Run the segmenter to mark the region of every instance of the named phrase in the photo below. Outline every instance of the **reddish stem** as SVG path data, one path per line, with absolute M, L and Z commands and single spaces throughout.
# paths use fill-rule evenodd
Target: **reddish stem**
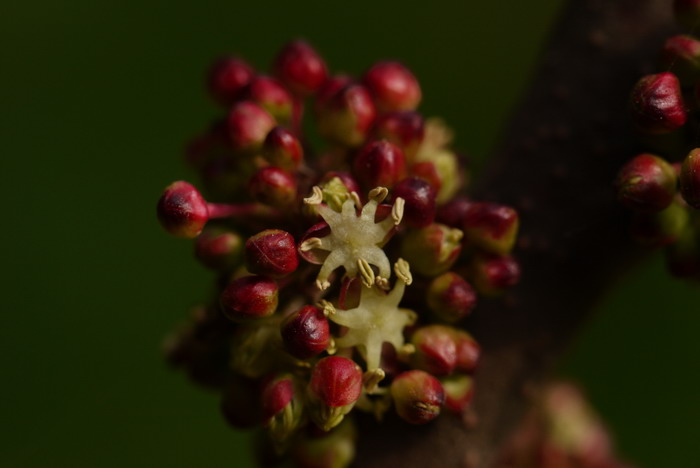
M 271 210 L 264 206 L 257 203 L 231 204 L 211 203 L 207 203 L 208 214 L 210 219 L 247 216 L 268 214 Z

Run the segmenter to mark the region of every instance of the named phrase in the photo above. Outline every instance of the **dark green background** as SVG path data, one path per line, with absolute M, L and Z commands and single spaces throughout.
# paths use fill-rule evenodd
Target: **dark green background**
M 413 68 L 423 84 L 425 114 L 442 114 L 458 131 L 457 146 L 480 160 L 494 144 L 500 127 L 522 89 L 560 1 L 428 2 L 417 8 L 406 2 L 258 2 L 170 1 L 3 2 L 0 18 L 0 169 L 3 206 L 2 309 L 0 328 L 0 466 L 21 466 L 249 466 L 246 437 L 228 430 L 218 415 L 215 398 L 195 388 L 163 365 L 158 349 L 163 336 L 207 290 L 208 275 L 192 260 L 189 243 L 168 237 L 157 225 L 153 207 L 161 189 L 172 180 L 189 177 L 181 161 L 182 143 L 203 128 L 215 113 L 200 84 L 203 72 L 212 58 L 234 50 L 264 68 L 282 42 L 300 35 L 312 41 L 327 58 L 333 70 L 357 73 L 379 58 L 400 58 Z M 565 366 L 565 372 L 582 381 L 615 430 L 621 450 L 643 467 L 698 467 L 700 403 L 698 335 L 699 290 L 667 279 L 657 259 L 619 284 L 580 339 Z

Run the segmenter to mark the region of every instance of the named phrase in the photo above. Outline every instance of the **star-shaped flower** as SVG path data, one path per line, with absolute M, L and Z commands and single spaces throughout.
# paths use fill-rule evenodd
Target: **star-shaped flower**
M 306 240 L 299 247 L 303 253 L 317 248 L 329 252 L 318 274 L 316 283 L 320 289 L 327 289 L 330 285 L 328 278 L 336 268 L 343 266 L 348 277 L 355 277 L 359 272 L 365 285 L 369 288 L 376 284 L 386 286 L 390 271 L 390 263 L 381 246 L 403 218 L 404 200 L 400 198 L 395 199 L 390 216 L 379 222 L 374 222 L 378 205 L 387 197 L 388 191 L 385 187 L 378 187 L 369 192 L 369 201 L 362 207 L 356 192 L 351 192 L 351 196 L 343 202 L 340 213 L 323 203 L 323 190 L 319 187 L 314 187 L 312 196 L 304 200 L 306 204 L 314 206 L 319 214 L 330 227 L 330 235 L 321 238 L 313 237 Z M 376 266 L 379 273 L 376 277 L 371 265 Z M 361 209 L 359 216 L 356 212 Z
M 335 309 L 328 303 L 324 303 L 324 307 L 328 309 L 328 318 L 338 324 L 348 328 L 347 333 L 336 340 L 336 345 L 341 348 L 356 347 L 365 359 L 367 366 L 366 379 L 374 379 L 374 385 L 385 376 L 380 367 L 382 348 L 383 343 L 387 342 L 393 345 L 397 352 L 405 352 L 403 331 L 406 326 L 414 322 L 416 317 L 414 312 L 398 307 L 404 293 L 406 285 L 411 284 L 412 278 L 407 261 L 399 259 L 394 267 L 397 278 L 394 288 L 388 293 L 377 287 L 362 287 L 359 305 L 353 309 L 345 310 Z M 366 386 L 373 387 L 366 380 Z

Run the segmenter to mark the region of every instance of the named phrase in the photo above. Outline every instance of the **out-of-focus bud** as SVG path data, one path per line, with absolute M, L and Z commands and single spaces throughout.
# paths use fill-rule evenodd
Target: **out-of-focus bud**
M 254 78 L 250 83 L 247 90 L 247 98 L 257 103 L 274 118 L 280 122 L 290 122 L 293 109 L 293 99 L 289 92 L 275 79 L 267 76 L 259 75 Z
M 352 462 L 355 455 L 355 448 L 356 430 L 351 420 L 346 420 L 328 433 L 309 434 L 296 440 L 292 450 L 292 455 L 296 464 L 301 468 L 347 468 Z
M 424 120 L 422 116 L 416 112 L 410 111 L 404 111 L 400 112 L 393 112 L 381 115 L 376 120 L 372 132 L 372 139 L 379 140 L 384 139 L 400 147 L 409 162 L 413 160 L 424 138 Z
M 411 165 L 409 172 L 412 176 L 420 178 L 426 181 L 435 189 L 438 194 L 442 185 L 442 181 L 436 167 L 435 163 L 431 161 L 423 161 L 421 162 L 417 162 Z
M 208 89 L 213 98 L 222 105 L 228 106 L 232 104 L 241 97 L 246 87 L 251 81 L 255 75 L 253 68 L 243 60 L 233 57 L 227 57 L 221 59 L 214 63 L 209 72 L 207 80 Z
M 278 126 L 270 131 L 264 141 L 262 154 L 265 160 L 270 164 L 281 168 L 288 171 L 294 171 L 299 167 L 303 160 L 303 148 L 297 137 L 284 127 Z
M 261 396 L 263 425 L 267 428 L 273 441 L 278 442 L 282 442 L 288 439 L 295 431 L 301 422 L 303 405 L 296 391 L 293 377 L 288 374 L 284 374 L 269 381 L 264 385 Z
M 390 390 L 397 413 L 404 420 L 412 424 L 424 424 L 431 421 L 437 417 L 445 400 L 445 394 L 442 385 L 435 377 L 421 370 L 411 370 L 398 375 L 391 384 Z
M 679 23 L 688 28 L 695 28 L 700 22 L 700 0 L 674 0 L 674 11 L 676 19 Z
M 302 40 L 296 40 L 291 42 L 282 49 L 276 58 L 274 65 L 275 75 L 294 93 L 300 96 L 307 96 L 316 92 L 325 83 L 328 74 L 326 64 L 320 56 L 309 44 Z
M 661 62 L 664 68 L 676 75 L 682 85 L 687 86 L 694 84 L 700 77 L 700 41 L 688 35 L 678 35 L 667 39 L 661 53 Z
M 426 227 L 408 231 L 402 240 L 401 249 L 401 256 L 408 261 L 412 269 L 425 276 L 435 276 L 448 270 L 458 258 L 461 251 L 462 230 L 453 229 L 441 224 L 434 223 Z
M 275 281 L 263 276 L 245 276 L 235 280 L 228 285 L 221 295 L 221 306 L 226 316 L 230 319 L 235 321 L 255 319 L 272 315 L 276 311 L 278 304 L 278 287 Z
M 517 212 L 509 206 L 486 202 L 472 203 L 463 220 L 463 228 L 466 238 L 480 249 L 493 254 L 504 255 L 511 251 L 515 242 L 519 225 L 519 218 Z
M 682 233 L 688 223 L 689 218 L 688 209 L 675 202 L 662 211 L 651 213 L 636 213 L 632 219 L 631 228 L 632 235 L 640 244 L 652 247 L 658 247 L 668 245 L 674 242 Z
M 255 324 L 243 325 L 236 328 L 231 338 L 230 361 L 230 366 L 232 370 L 246 377 L 256 379 L 268 374 L 279 358 L 279 354 L 271 351 L 278 331 L 277 327 Z
M 461 372 L 470 373 L 474 372 L 479 362 L 481 352 L 481 348 L 474 338 L 467 332 L 460 330 L 453 330 L 453 339 L 455 343 L 457 356 L 456 366 L 456 370 Z
M 239 234 L 227 229 L 218 227 L 204 228 L 204 230 L 195 242 L 195 256 L 203 265 L 210 269 L 217 271 L 224 271 L 229 270 L 238 265 L 242 258 L 244 242 Z
M 451 323 L 455 323 L 469 315 L 477 303 L 477 294 L 471 285 L 459 275 L 453 272 L 447 272 L 433 279 L 429 286 L 426 297 L 429 308 L 435 315 L 444 320 Z
M 644 153 L 637 156 L 625 164 L 618 175 L 615 184 L 619 201 L 627 207 L 635 210 L 648 212 L 659 211 L 667 207 L 673 200 L 676 194 L 677 186 L 677 177 L 674 168 L 663 159 L 653 155 Z
M 438 222 L 454 228 L 461 228 L 463 225 L 463 221 L 473 202 L 467 198 L 462 196 L 457 196 L 438 208 L 436 218 Z
M 680 174 L 680 188 L 682 196 L 686 203 L 696 209 L 700 209 L 700 148 L 696 148 L 689 153 L 683 162 Z
M 392 194 L 394 198 L 399 197 L 405 200 L 403 219 L 409 226 L 419 228 L 425 227 L 434 222 L 436 212 L 435 199 L 435 191 L 431 185 L 422 179 L 414 177 L 409 177 L 398 183 L 392 190 Z
M 360 368 L 353 360 L 339 356 L 329 356 L 318 361 L 314 367 L 309 385 L 309 393 L 312 406 L 311 416 L 315 423 L 324 431 L 328 431 L 339 424 L 347 413 L 351 410 L 360 395 L 362 387 L 362 372 Z
M 319 130 L 322 136 L 336 143 L 350 147 L 357 147 L 364 142 L 376 115 L 374 105 L 368 92 L 362 85 L 350 82 L 342 86 L 334 92 L 322 90 L 319 96 L 316 107 Z M 327 85 L 331 90 L 343 82 L 336 80 Z
M 198 190 L 190 184 L 184 181 L 177 181 L 165 188 L 157 206 L 157 212 L 158 218 L 163 228 L 173 235 L 180 237 L 193 238 L 199 235 L 209 218 L 207 203 Z
M 677 129 L 685 124 L 687 117 L 679 82 L 674 74 L 666 72 L 647 76 L 640 79 L 634 87 L 631 96 L 631 106 L 633 118 L 640 129 L 646 133 L 653 134 L 665 134 Z
M 500 256 L 485 254 L 481 254 L 476 256 L 472 261 L 473 284 L 482 295 L 493 296 L 498 295 L 519 282 L 521 273 L 519 264 L 512 256 Z
M 424 370 L 434 375 L 439 376 L 448 375 L 452 373 L 455 368 L 457 360 L 457 352 L 455 342 L 453 338 L 453 329 L 449 327 L 440 325 L 430 325 L 417 329 L 414 333 L 411 339 L 411 343 L 415 346 L 415 353 L 412 354 L 411 361 L 412 366 L 418 369 Z
M 265 139 L 272 128 L 276 126 L 275 119 L 259 105 L 251 101 L 241 101 L 234 105 L 231 109 L 228 116 L 228 131 L 234 149 L 246 152 L 254 152 L 260 150 Z
M 395 145 L 385 140 L 370 142 L 358 153 L 354 160 L 354 172 L 356 177 L 366 188 L 383 187 L 391 188 L 400 180 L 405 176 L 406 170 L 405 158 L 401 150 Z
M 249 238 L 245 246 L 245 259 L 248 270 L 253 273 L 269 276 L 273 278 L 279 278 L 287 275 L 295 271 L 298 266 L 298 259 L 296 251 L 296 245 L 293 236 L 287 232 L 275 229 L 267 229 Z
M 225 419 L 233 428 L 240 429 L 248 429 L 256 426 L 261 420 L 261 414 L 259 400 L 259 395 L 255 381 L 239 376 L 230 379 L 226 384 L 223 391 L 220 406 L 221 411 Z
M 451 199 L 459 190 L 464 182 L 464 171 L 460 168 L 457 155 L 453 151 L 446 149 L 441 149 L 432 154 L 431 161 L 435 168 L 436 174 L 438 175 L 440 182 L 437 194 L 437 200 L 438 204 L 444 203 Z
M 199 170 L 203 169 L 214 160 L 219 159 L 230 158 L 232 151 L 231 144 L 227 129 L 225 120 L 220 119 L 213 122 L 206 131 L 192 139 L 187 145 L 185 151 L 185 160 L 188 165 L 195 169 Z
M 364 75 L 363 82 L 370 90 L 379 110 L 383 112 L 413 110 L 417 107 L 421 100 L 421 91 L 419 83 L 410 70 L 398 62 L 384 61 L 373 65 Z
M 285 318 L 281 325 L 281 333 L 283 341 L 288 352 L 299 359 L 307 359 L 317 355 L 324 351 L 329 345 L 331 336 L 330 337 L 329 323 L 322 310 L 308 304 Z
M 297 185 L 295 179 L 292 175 L 278 167 L 268 166 L 257 171 L 250 180 L 248 185 L 249 191 L 253 198 L 261 203 L 279 208 L 289 207 L 295 201 L 297 193 Z
M 450 376 L 441 378 L 440 380 L 445 392 L 445 407 L 454 413 L 460 414 L 468 407 L 472 400 L 474 395 L 474 380 L 471 376 L 460 374 Z

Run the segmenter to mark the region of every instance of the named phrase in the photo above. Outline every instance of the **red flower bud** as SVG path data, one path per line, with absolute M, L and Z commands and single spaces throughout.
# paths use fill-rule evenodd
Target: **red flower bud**
M 321 91 L 316 106 L 319 130 L 322 136 L 339 144 L 350 147 L 357 147 L 364 142 L 376 115 L 374 105 L 368 92 L 363 86 L 350 82 L 333 93 L 333 89 L 342 83 L 341 79 L 330 82 L 327 89 Z
M 434 223 L 424 228 L 408 231 L 402 239 L 401 248 L 401 256 L 410 264 L 412 269 L 425 276 L 435 276 L 448 270 L 458 258 L 462 248 L 461 244 L 462 232 L 437 223 Z
M 330 342 L 330 336 L 329 323 L 322 310 L 313 306 L 307 305 L 290 315 L 286 317 L 281 326 L 281 335 L 286 348 L 292 355 L 300 359 L 307 359 L 317 355 L 324 351 L 328 346 Z
M 438 222 L 454 228 L 461 228 L 463 225 L 463 221 L 467 212 L 473 203 L 467 197 L 457 196 L 438 208 L 436 218 Z
M 417 329 L 413 335 L 411 341 L 416 350 L 412 357 L 411 364 L 416 368 L 424 370 L 438 376 L 451 374 L 455 368 L 457 360 L 457 352 L 455 342 L 453 339 L 453 329 L 442 325 L 431 325 Z
M 276 76 L 293 92 L 300 96 L 306 96 L 314 93 L 323 85 L 327 78 L 327 70 L 325 62 L 309 44 L 301 40 L 297 40 L 291 42 L 281 50 L 275 61 L 274 66 Z
M 441 378 L 440 380 L 445 392 L 445 407 L 454 413 L 460 414 L 468 407 L 472 400 L 474 395 L 474 380 L 471 376 L 465 375 L 455 375 Z
M 662 158 L 649 154 L 641 154 L 629 161 L 620 171 L 615 183 L 619 201 L 627 207 L 641 211 L 658 211 L 667 207 L 673 200 L 676 194 L 677 184 L 677 177 L 674 168 Z
M 220 405 L 221 411 L 225 419 L 233 428 L 240 429 L 249 429 L 259 424 L 261 417 L 260 412 L 259 397 L 254 380 L 237 376 L 229 381 L 224 388 Z
M 434 221 L 436 212 L 435 199 L 436 193 L 432 186 L 427 182 L 419 178 L 412 177 L 401 180 L 393 189 L 392 194 L 394 198 L 400 197 L 405 200 L 404 214 L 403 218 L 409 226 L 419 228 L 428 226 Z
M 404 66 L 397 62 L 386 61 L 377 63 L 368 70 L 363 78 L 363 82 L 370 90 L 379 110 L 383 112 L 409 110 L 414 110 L 421 101 L 421 91 L 419 83 L 413 74 Z
M 695 28 L 700 22 L 700 0 L 674 0 L 674 11 L 677 21 L 688 28 Z
M 667 39 L 661 53 L 661 62 L 664 68 L 677 76 L 681 84 L 688 86 L 694 84 L 700 77 L 700 42 L 691 36 L 683 35 L 679 35 Z
M 636 241 L 643 245 L 651 247 L 656 247 L 668 245 L 674 242 L 681 234 L 688 223 L 689 214 L 688 209 L 675 202 L 659 212 L 645 213 L 640 212 L 636 213 L 632 219 L 631 227 L 631 232 Z
M 397 146 L 387 141 L 383 140 L 369 143 L 357 155 L 354 160 L 354 171 L 355 175 L 364 186 L 369 189 L 380 186 L 382 187 L 391 188 L 400 180 L 405 177 L 406 171 L 405 159 L 401 150 Z
M 309 388 L 312 395 L 325 405 L 329 407 L 342 407 L 354 404 L 360 396 L 362 385 L 362 372 L 359 366 L 350 359 L 339 356 L 331 356 L 322 359 L 316 363 L 312 372 Z
M 241 236 L 234 232 L 223 228 L 206 228 L 199 237 L 195 240 L 195 256 L 203 265 L 212 270 L 221 271 L 229 270 L 238 265 L 242 257 L 243 247 L 244 244 Z
M 244 151 L 254 152 L 260 149 L 266 137 L 275 124 L 274 118 L 259 105 L 251 101 L 243 101 L 234 105 L 231 109 L 228 116 L 228 130 L 234 149 Z
M 685 159 L 681 167 L 680 180 L 680 191 L 686 203 L 696 209 L 700 209 L 700 148 L 696 148 L 689 153 Z
M 650 134 L 661 134 L 668 133 L 679 128 L 685 124 L 687 116 L 681 93 L 679 82 L 675 75 L 669 72 L 652 75 L 648 75 L 639 80 L 631 92 L 631 107 L 634 120 L 641 130 Z
M 463 220 L 463 227 L 466 238 L 481 249 L 491 253 L 502 255 L 507 254 L 512 249 L 516 239 L 519 222 L 518 214 L 512 207 L 486 202 L 472 203 Z
M 250 83 L 247 90 L 247 99 L 257 103 L 274 118 L 281 122 L 287 122 L 291 119 L 293 108 L 293 99 L 291 95 L 283 85 L 275 79 L 267 76 L 259 75 L 254 78 Z
M 433 279 L 427 291 L 427 302 L 432 312 L 436 314 L 439 318 L 452 323 L 459 321 L 469 315 L 475 306 L 477 301 L 477 295 L 471 285 L 460 276 L 452 272 L 447 272 Z
M 398 375 L 391 384 L 390 392 L 394 400 L 394 404 L 397 412 L 401 418 L 412 424 L 424 424 L 434 419 L 439 415 L 441 407 L 445 400 L 444 390 L 441 384 L 436 378 L 421 370 L 411 370 Z
M 232 104 L 242 96 L 244 90 L 254 77 L 255 73 L 251 66 L 244 61 L 234 57 L 226 57 L 214 63 L 209 72 L 207 81 L 209 92 L 216 101 L 223 105 L 227 106 Z
M 228 285 L 221 295 L 221 306 L 226 316 L 230 319 L 235 321 L 260 318 L 270 316 L 276 311 L 278 304 L 278 287 L 275 281 L 263 276 L 245 276 L 235 280 Z
M 456 366 L 456 370 L 463 372 L 470 373 L 474 372 L 478 364 L 481 353 L 481 348 L 474 338 L 469 334 L 461 330 L 453 330 L 453 339 L 455 343 L 457 356 Z
M 472 262 L 473 276 L 473 283 L 479 292 L 485 295 L 498 295 L 519 282 L 520 278 L 520 267 L 516 260 L 511 256 L 477 255 Z
M 295 201 L 297 192 L 297 183 L 292 175 L 277 167 L 270 166 L 261 169 L 250 179 L 248 187 L 250 193 L 254 199 L 262 203 L 279 208 L 289 207 Z
M 263 414 L 263 421 L 266 422 L 284 411 L 285 407 L 291 404 L 295 394 L 293 380 L 290 375 L 284 375 L 271 380 L 264 386 L 261 397 Z
M 296 170 L 300 165 L 303 160 L 303 151 L 300 141 L 290 131 L 281 126 L 277 126 L 268 133 L 263 145 L 263 156 L 268 163 L 286 170 L 291 171 Z
M 424 137 L 424 120 L 422 116 L 416 112 L 410 111 L 404 111 L 400 112 L 392 112 L 379 116 L 375 122 L 372 134 L 372 139 L 377 140 L 385 139 L 390 142 L 398 146 L 402 150 L 409 161 L 413 159 Z
M 245 258 L 247 267 L 250 272 L 269 276 L 275 278 L 279 278 L 287 275 L 295 271 L 298 266 L 298 259 L 296 251 L 296 245 L 293 236 L 287 232 L 281 230 L 269 229 L 261 232 L 249 238 L 245 246 Z
M 157 215 L 162 226 L 170 233 L 179 237 L 193 238 L 199 235 L 209 218 L 207 203 L 198 190 L 189 183 L 182 181 L 177 181 L 168 186 L 164 191 L 157 205 Z

